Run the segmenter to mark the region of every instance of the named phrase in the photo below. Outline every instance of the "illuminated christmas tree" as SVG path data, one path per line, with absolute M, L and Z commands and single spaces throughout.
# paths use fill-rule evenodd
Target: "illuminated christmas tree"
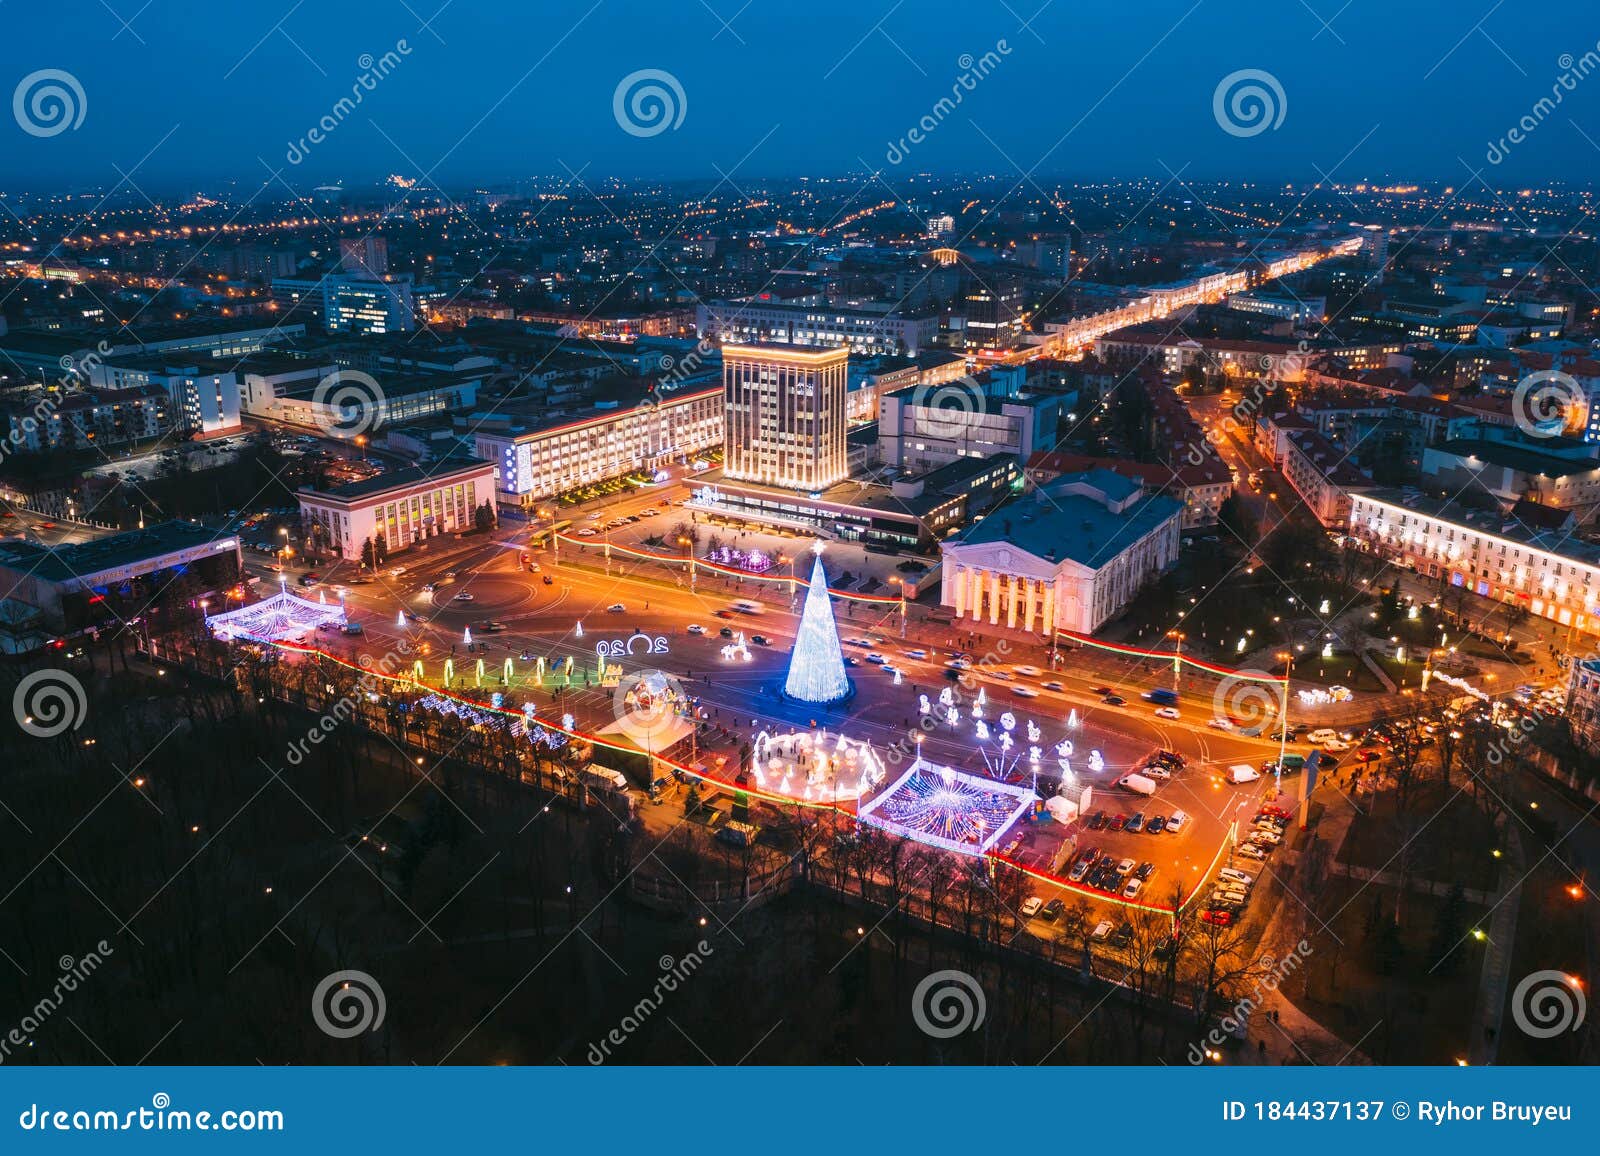
M 815 548 L 817 553 L 785 685 L 785 694 L 797 700 L 820 704 L 832 703 L 848 697 L 851 689 L 846 674 L 841 646 L 828 595 L 819 542 Z

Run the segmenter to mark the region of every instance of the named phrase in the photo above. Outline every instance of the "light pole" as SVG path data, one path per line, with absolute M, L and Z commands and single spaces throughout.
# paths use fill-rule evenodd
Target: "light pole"
M 1280 754 L 1275 773 L 1275 790 L 1281 795 L 1281 779 L 1288 735 L 1288 704 L 1292 674 L 1293 650 L 1278 651 L 1277 656 L 1285 665 L 1280 723 Z
M 1177 630 L 1169 630 L 1166 634 L 1167 638 L 1173 640 L 1175 646 L 1173 660 L 1173 690 L 1176 695 L 1179 689 L 1182 662 L 1181 647 L 1186 636 L 1184 632 Z
M 690 578 L 690 589 L 693 593 L 696 589 L 697 572 L 693 548 L 693 539 L 685 535 L 678 538 L 677 543 L 685 549 L 687 565 Z

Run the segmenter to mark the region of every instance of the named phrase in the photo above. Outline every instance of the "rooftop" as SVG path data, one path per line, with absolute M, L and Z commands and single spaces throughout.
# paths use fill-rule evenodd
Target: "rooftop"
M 0 565 L 25 571 L 43 580 L 60 583 L 92 578 L 106 571 L 133 566 L 184 550 L 209 547 L 217 551 L 237 547 L 237 538 L 232 534 L 193 522 L 175 520 L 86 542 L 48 547 L 38 543 L 16 540 L 0 542 Z
M 955 544 L 964 545 L 1006 541 L 1039 558 L 1050 560 L 1066 559 L 1093 570 L 1100 569 L 1148 534 L 1182 513 L 1183 503 L 1167 496 L 1151 495 L 1138 500 L 1119 514 L 1105 504 L 1081 493 L 1038 492 L 1011 500 L 960 535 Z M 1066 476 L 1051 485 L 1052 490 L 1065 481 L 1111 486 L 1124 495 L 1135 483 L 1105 470 L 1094 470 Z
M 493 470 L 493 462 L 472 458 L 448 458 L 427 465 L 408 467 L 387 472 L 368 479 L 321 491 L 311 486 L 301 486 L 299 492 L 342 501 L 353 501 L 394 490 L 403 489 L 426 482 L 436 482 L 442 484 L 451 479 Z

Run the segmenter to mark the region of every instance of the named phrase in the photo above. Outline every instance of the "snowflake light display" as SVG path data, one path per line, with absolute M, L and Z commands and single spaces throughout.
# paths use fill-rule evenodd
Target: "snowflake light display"
M 976 856 L 988 852 L 1033 804 L 1033 790 L 959 772 L 949 767 L 925 761 L 919 756 L 894 784 L 860 807 L 861 820 L 883 829 L 943 849 Z

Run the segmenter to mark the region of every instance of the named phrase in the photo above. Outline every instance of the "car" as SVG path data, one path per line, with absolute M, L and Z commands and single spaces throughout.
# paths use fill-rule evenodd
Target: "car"
M 424 584 L 421 589 L 423 593 L 430 594 L 434 593 L 437 588 L 435 584 L 431 582 Z
M 922 649 L 908 649 L 904 652 L 907 657 L 919 660 L 923 660 L 927 659 L 928 655 L 927 651 Z
M 641 516 L 649 517 L 660 516 L 661 510 L 654 507 L 650 507 L 641 512 Z
M 1153 763 L 1141 769 L 1140 774 L 1158 781 L 1169 781 L 1172 776 L 1171 770 L 1164 765 Z
M 719 636 L 725 639 L 732 639 L 734 636 L 734 631 L 729 627 L 724 626 L 719 629 Z
M 481 625 L 481 631 L 487 633 L 501 633 L 506 631 L 507 627 L 505 623 L 497 620 L 488 620 Z
M 300 577 L 298 581 L 301 586 L 307 587 L 316 585 L 321 579 L 319 574 L 315 572 L 308 572 Z
M 687 633 L 691 635 L 705 635 L 705 628 L 699 624 L 690 624 L 687 628 Z
M 1185 811 L 1179 810 L 1166 817 L 1165 828 L 1167 833 L 1177 834 L 1187 825 L 1188 817 Z
M 542 577 L 542 583 L 545 585 L 554 585 L 554 580 L 552 576 L 547 574 Z
M 887 661 L 886 656 L 875 651 L 870 653 L 866 657 L 866 661 L 876 665 L 884 665 Z
M 1265 827 L 1258 827 L 1249 834 L 1248 839 L 1253 842 L 1274 846 L 1281 844 L 1282 836 L 1279 832 Z
M 1135 872 L 1135 877 L 1141 880 L 1148 880 L 1150 876 L 1154 873 L 1155 867 L 1153 863 L 1149 862 L 1142 862 Z
M 1019 685 L 1012 688 L 1013 694 L 1019 697 L 1028 698 L 1038 698 L 1038 692 L 1030 687 Z
M 1054 898 L 1045 904 L 1040 913 L 1040 917 L 1049 922 L 1054 922 L 1061 914 L 1064 909 L 1064 902 L 1059 898 Z
M 468 592 L 463 591 L 455 595 L 453 600 L 457 602 L 468 603 L 475 601 L 475 596 Z
M 958 657 L 950 660 L 946 665 L 957 670 L 968 670 L 972 665 L 971 660 L 965 657 Z
M 626 605 L 622 603 L 612 603 L 606 609 L 607 613 L 617 614 L 626 613 L 627 609 Z
M 1103 704 L 1111 706 L 1120 706 L 1125 704 L 1126 700 L 1120 696 L 1112 694 L 1105 696 L 1102 700 Z
M 1149 818 L 1145 825 L 1145 832 L 1151 834 L 1159 834 L 1164 830 L 1166 823 L 1165 817 L 1158 815 Z
M 1119 861 L 1116 866 L 1116 873 L 1120 876 L 1126 876 L 1132 873 L 1136 867 L 1135 861 L 1130 858 L 1124 858 Z
M 1370 746 L 1363 746 L 1357 753 L 1358 761 L 1365 762 L 1375 761 L 1383 757 L 1381 751 L 1374 747 Z
M 723 619 L 731 619 L 733 616 L 732 612 L 725 609 L 721 609 L 714 611 L 714 616 Z
M 1350 744 L 1341 739 L 1336 738 L 1328 741 L 1322 745 L 1322 749 L 1327 752 L 1341 753 L 1350 750 Z M 1325 769 L 1328 763 L 1333 760 L 1323 760 L 1322 765 Z
M 1155 717 L 1175 721 L 1181 719 L 1181 714 L 1176 708 L 1165 706 L 1157 708 L 1153 713 Z
M 759 634 L 753 634 L 750 639 L 753 644 L 765 647 L 772 645 L 771 640 L 766 636 Z
M 1082 882 L 1088 873 L 1092 864 L 1087 860 L 1081 860 L 1072 866 L 1068 873 L 1069 880 L 1076 882 Z
M 340 624 L 333 622 L 326 622 L 318 624 L 317 628 L 318 632 L 325 633 L 338 633 L 341 629 Z
M 879 666 L 881 670 L 893 676 L 900 674 L 899 668 L 895 667 L 893 664 L 886 661 Z
M 1230 902 L 1242 904 L 1248 900 L 1248 893 L 1241 887 L 1219 886 L 1212 893 L 1212 900 L 1219 899 Z
M 597 531 L 591 527 L 584 527 L 577 530 L 577 536 L 584 537 L 589 537 L 597 535 Z
M 1315 745 L 1320 745 L 1337 739 L 1337 732 L 1330 728 L 1318 728 L 1310 733 L 1307 737 L 1307 741 Z
M 1020 913 L 1024 918 L 1031 918 L 1039 913 L 1043 905 L 1043 900 L 1037 896 L 1030 896 L 1021 904 Z
M 1005 671 L 995 670 L 991 670 L 987 672 L 989 677 L 1002 681 L 1012 681 L 1015 677 L 1010 673 Z
M 1111 687 L 1107 686 L 1096 686 L 1091 688 L 1090 693 L 1102 697 L 1109 696 L 1114 693 Z
M 1144 828 L 1145 818 L 1143 813 L 1135 813 L 1130 816 L 1125 825 L 1124 830 L 1130 833 L 1140 833 Z
M 1231 720 L 1221 717 L 1214 717 L 1207 721 L 1207 726 L 1211 728 L 1226 731 L 1230 731 L 1235 728 Z
M 1099 830 L 1104 828 L 1108 821 L 1108 817 L 1103 810 L 1097 810 L 1087 821 L 1086 825 L 1089 830 Z
M 1038 667 L 1024 664 L 1015 666 L 1014 670 L 1019 674 L 1030 677 L 1038 677 L 1042 672 Z
M 1127 816 L 1119 813 L 1112 818 L 1108 824 L 1108 830 L 1113 832 L 1122 830 L 1127 822 Z
M 1249 859 L 1260 860 L 1266 859 L 1270 853 L 1269 849 L 1253 843 L 1243 843 L 1235 848 L 1235 853 Z
M 1098 942 L 1104 942 L 1109 939 L 1114 927 L 1113 923 L 1109 920 L 1101 920 L 1094 928 L 1090 936 L 1091 940 Z
M 1254 883 L 1254 876 L 1234 868 L 1224 867 L 1218 871 L 1219 877 L 1238 883 L 1247 888 Z
M 1233 922 L 1233 912 L 1223 908 L 1212 908 L 1202 912 L 1200 917 L 1202 921 L 1216 926 L 1227 927 Z
M 1061 692 L 1065 690 L 1064 686 L 1061 682 L 1054 680 L 1048 680 L 1040 683 L 1041 688 L 1048 691 L 1057 692 Z
M 1112 945 L 1118 947 L 1126 947 L 1133 941 L 1134 929 L 1130 922 L 1124 920 L 1115 930 L 1110 939 Z

